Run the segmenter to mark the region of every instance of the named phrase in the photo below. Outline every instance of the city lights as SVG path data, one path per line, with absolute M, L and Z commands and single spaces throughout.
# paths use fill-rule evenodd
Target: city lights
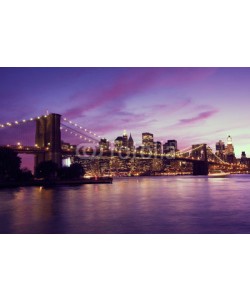
M 236 159 L 234 155 L 234 149 L 231 135 L 227 139 L 227 146 L 221 140 L 216 143 L 216 150 L 214 153 L 211 147 L 207 146 L 205 155 L 204 144 L 193 145 L 180 150 L 177 148 L 177 140 L 169 140 L 165 143 L 158 141 L 154 141 L 154 134 L 147 132 L 142 134 L 142 138 L 141 145 L 136 146 L 131 135 L 128 137 L 126 130 L 123 131 L 123 135 L 119 136 L 115 139 L 114 144 L 111 144 L 108 139 L 102 138 L 94 132 L 83 127 L 63 116 L 62 120 L 68 123 L 69 127 L 63 123 L 60 123 L 59 130 L 63 132 L 67 133 L 85 143 L 94 145 L 88 151 L 97 158 L 102 155 L 109 157 L 109 160 L 114 156 L 118 158 L 117 164 L 120 165 L 122 170 L 129 170 L 121 174 L 142 174 L 145 172 L 159 172 L 156 174 L 168 174 L 170 170 L 175 174 L 191 173 L 193 164 L 197 162 L 203 163 L 204 159 L 212 166 L 217 165 L 229 169 L 233 172 L 246 172 L 248 162 L 245 153 L 241 161 Z M 23 146 L 19 141 L 15 146 L 7 145 L 10 147 L 16 148 L 22 153 L 33 153 L 45 151 L 51 151 L 51 141 L 44 148 L 35 143 L 35 146 Z M 22 121 L 7 122 L 3 124 L 0 124 L 0 128 L 10 127 L 13 125 L 19 126 L 20 124 L 35 121 L 39 121 L 50 116 L 48 115 L 42 115 L 34 118 L 23 119 Z M 134 172 L 128 167 L 131 164 L 126 160 L 136 159 L 141 162 L 139 169 L 134 166 Z M 76 146 L 70 146 L 64 150 L 71 155 L 75 155 Z M 154 164 L 155 171 L 149 170 L 147 165 L 149 162 Z M 124 161 L 118 163 L 119 159 Z M 169 160 L 168 164 L 164 163 Z M 228 160 L 230 156 L 230 162 Z

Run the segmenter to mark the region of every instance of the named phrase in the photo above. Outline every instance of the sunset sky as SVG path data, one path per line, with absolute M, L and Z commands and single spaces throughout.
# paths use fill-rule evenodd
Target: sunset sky
M 245 150 L 250 158 L 249 114 L 250 108 L 250 68 L 0 68 L 0 123 L 10 122 L 43 114 L 47 111 L 58 113 L 112 141 L 126 129 L 128 133 L 131 133 L 137 145 L 141 142 L 141 133 L 147 131 L 154 134 L 155 140 L 164 141 L 168 139 L 177 139 L 180 149 L 195 143 L 206 143 L 214 148 L 215 142 L 221 139 L 225 141 L 228 135 L 232 135 L 237 157 Z M 5 134 L 1 128 L 0 135 L 0 141 Z

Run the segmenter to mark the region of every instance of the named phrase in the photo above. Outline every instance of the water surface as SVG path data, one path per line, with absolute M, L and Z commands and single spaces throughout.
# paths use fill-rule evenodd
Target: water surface
M 77 187 L 61 187 L 49 189 L 42 189 L 34 187 L 0 190 L 0 233 L 250 233 L 250 175 L 235 175 L 228 178 L 212 178 L 187 176 L 173 177 L 146 177 L 114 179 L 113 184 L 85 185 Z

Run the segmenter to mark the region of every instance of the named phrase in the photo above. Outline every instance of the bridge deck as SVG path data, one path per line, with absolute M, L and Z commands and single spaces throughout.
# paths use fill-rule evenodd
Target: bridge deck
M 205 161 L 203 160 L 198 158 L 194 158 L 179 156 L 171 156 L 167 154 L 148 154 L 144 153 L 144 154 L 136 152 L 130 152 L 110 151 L 106 151 L 102 152 L 98 151 L 96 152 L 87 152 L 85 156 L 84 155 L 85 159 L 87 157 L 91 158 L 92 157 L 96 157 L 109 158 L 113 156 L 115 157 L 119 157 L 123 159 L 130 158 L 150 158 L 165 159 L 173 161 L 175 160 L 178 161 L 182 161 L 192 163 Z M 50 148 L 41 148 L 33 146 L 17 146 L 9 145 L 11 146 L 7 146 L 7 148 L 11 149 L 20 154 L 31 154 L 35 155 L 38 154 L 42 154 L 50 151 Z M 72 156 L 76 155 L 76 151 L 73 149 L 62 149 L 61 154 L 65 156 Z M 209 165 L 210 164 L 219 165 L 222 164 L 215 161 L 212 161 L 208 160 Z M 0 146 L 0 148 L 6 148 L 6 146 Z

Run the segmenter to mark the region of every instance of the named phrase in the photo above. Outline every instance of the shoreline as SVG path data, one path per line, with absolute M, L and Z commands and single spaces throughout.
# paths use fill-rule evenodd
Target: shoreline
M 189 176 L 198 177 L 192 174 L 167 174 L 165 175 L 151 175 L 129 176 L 119 176 L 107 177 L 89 178 L 70 180 L 50 180 L 52 181 L 44 180 L 36 180 L 38 179 L 28 182 L 0 182 L 0 189 L 10 188 L 29 187 L 48 187 L 69 186 L 77 186 L 87 184 L 111 184 L 113 183 L 113 179 L 132 178 L 156 177 L 166 177 Z M 249 173 L 230 173 L 230 175 L 250 175 Z
M 44 180 L 35 180 L 28 182 L 0 182 L 0 189 L 3 188 L 8 188 L 29 187 L 47 187 L 68 186 L 74 186 L 88 184 L 112 184 L 113 180 L 113 178 L 109 177 L 100 177 L 98 178 L 81 179 L 69 180 L 50 180 L 52 181 Z

